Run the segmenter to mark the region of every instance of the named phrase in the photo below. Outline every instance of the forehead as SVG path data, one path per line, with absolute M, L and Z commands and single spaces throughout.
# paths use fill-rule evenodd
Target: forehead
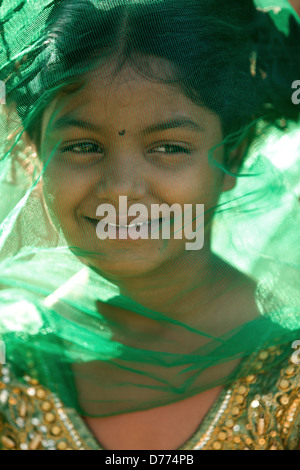
M 142 126 L 169 119 L 178 115 L 195 118 L 206 118 L 213 113 L 206 108 L 196 105 L 184 94 L 178 83 L 176 83 L 177 77 L 175 66 L 164 59 L 152 57 L 142 57 L 133 65 L 127 62 L 120 70 L 116 70 L 116 61 L 111 61 L 100 64 L 84 77 L 82 88 L 76 90 L 57 97 L 49 108 L 45 116 L 44 127 L 48 125 L 50 115 L 52 123 L 70 112 L 76 118 L 86 118 L 91 122 L 107 126 L 107 128 L 125 128 L 129 132 L 135 132 Z M 174 83 L 164 83 L 170 80 Z
M 121 70 L 115 71 L 115 62 L 110 62 L 102 65 L 89 74 L 86 79 L 84 88 L 82 90 L 81 100 L 87 102 L 97 100 L 103 104 L 107 104 L 107 111 L 113 107 L 115 112 L 117 108 L 125 107 L 130 108 L 146 105 L 148 114 L 151 109 L 161 108 L 161 110 L 168 109 L 171 111 L 180 106 L 193 106 L 193 104 L 183 93 L 178 84 L 172 83 L 164 83 L 164 81 L 176 80 L 176 71 L 174 66 L 170 63 L 163 59 L 157 58 L 139 58 L 133 66 L 130 63 L 124 64 Z
M 82 97 L 88 99 L 94 99 L 101 100 L 115 106 L 133 106 L 147 103 L 148 107 L 166 106 L 171 107 L 179 100 L 183 100 L 187 106 L 189 101 L 183 94 L 178 85 L 171 83 L 164 83 L 162 80 L 174 79 L 170 72 L 169 68 L 162 62 L 159 70 L 156 60 L 151 66 L 150 76 L 144 74 L 129 65 L 125 65 L 121 70 L 117 72 L 111 71 L 109 67 L 104 66 L 93 71 L 87 78 Z

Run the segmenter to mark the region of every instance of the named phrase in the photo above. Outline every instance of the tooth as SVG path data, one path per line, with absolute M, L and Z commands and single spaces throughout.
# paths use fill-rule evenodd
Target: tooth
M 149 221 L 145 222 L 139 223 L 127 225 L 119 225 L 111 223 L 109 223 L 107 224 L 114 227 L 123 228 L 127 228 L 131 227 L 140 226 L 144 225 L 149 224 Z

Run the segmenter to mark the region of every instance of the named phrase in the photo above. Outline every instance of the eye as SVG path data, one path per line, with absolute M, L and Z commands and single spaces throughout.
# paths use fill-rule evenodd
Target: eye
M 98 144 L 91 142 L 84 142 L 80 143 L 76 143 L 63 148 L 61 153 L 70 152 L 77 154 L 93 154 L 101 152 L 101 148 Z
M 171 144 L 165 144 L 157 147 L 156 148 L 156 152 L 158 148 L 159 149 L 165 149 L 168 151 L 162 152 L 160 151 L 156 153 L 159 153 L 168 155 L 183 154 L 181 153 L 190 154 L 193 152 L 190 149 L 179 145 Z M 150 151 L 150 153 L 155 151 L 153 150 L 154 151 Z

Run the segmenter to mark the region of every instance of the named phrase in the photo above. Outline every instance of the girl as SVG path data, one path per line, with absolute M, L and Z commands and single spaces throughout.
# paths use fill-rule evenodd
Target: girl
M 2 369 L 2 443 L 5 448 L 36 449 L 186 449 L 297 448 L 299 366 L 295 357 L 289 366 L 293 341 L 299 337 L 299 253 L 299 209 L 288 168 L 296 168 L 298 153 L 291 148 L 286 180 L 268 159 L 273 141 L 282 142 L 282 133 L 294 142 L 300 137 L 294 124 L 299 120 L 299 107 L 292 102 L 292 84 L 299 74 L 299 24 L 291 7 L 263 9 L 252 2 L 182 1 L 85 2 L 69 0 L 51 3 L 46 1 L 5 13 L 3 44 L 7 50 L 2 72 L 7 88 L 6 124 L 1 133 L 8 135 L 3 163 L 3 191 L 9 177 L 14 205 L 1 224 L 1 330 L 7 353 L 7 364 Z M 11 32 L 24 21 L 22 50 Z M 29 14 L 39 15 L 34 32 L 25 24 Z M 120 197 L 126 197 L 127 207 L 121 206 Z M 153 206 L 162 210 L 153 215 Z M 134 210 L 139 204 L 140 218 Z

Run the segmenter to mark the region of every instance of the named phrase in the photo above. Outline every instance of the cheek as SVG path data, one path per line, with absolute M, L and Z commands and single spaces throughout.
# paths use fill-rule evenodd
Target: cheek
M 77 208 L 84 203 L 85 198 L 90 191 L 93 185 L 93 181 L 92 176 L 85 171 L 80 171 L 80 169 L 66 164 L 62 162 L 59 162 L 54 159 L 48 166 L 43 177 L 43 189 L 46 202 L 59 220 L 62 226 L 64 225 L 64 220 L 71 221 L 75 216 Z
M 201 155 L 195 161 L 195 162 L 183 171 L 165 180 L 164 185 L 164 193 L 169 203 L 175 203 L 177 202 L 181 204 L 195 203 L 204 204 L 210 207 L 216 203 L 221 191 L 222 180 L 221 173 L 217 168 L 211 167 L 208 163 L 208 157 Z

